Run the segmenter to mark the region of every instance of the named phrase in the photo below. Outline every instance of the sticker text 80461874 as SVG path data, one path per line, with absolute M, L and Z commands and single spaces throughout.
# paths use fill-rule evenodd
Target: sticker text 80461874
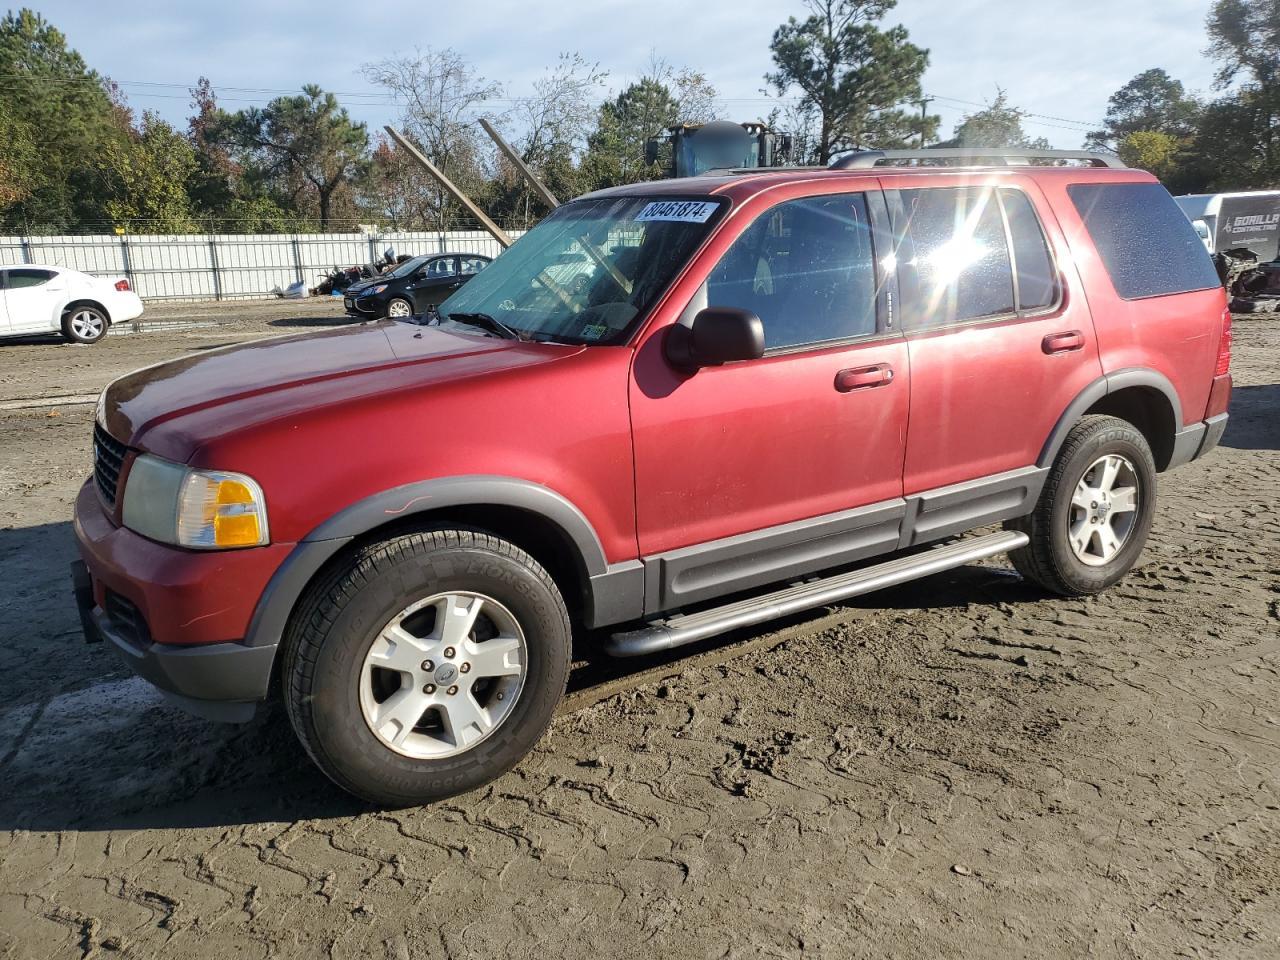
M 659 201 L 648 203 L 635 218 L 636 222 L 653 221 L 705 223 L 717 209 L 718 203 L 707 201 L 674 200 L 676 201 Z

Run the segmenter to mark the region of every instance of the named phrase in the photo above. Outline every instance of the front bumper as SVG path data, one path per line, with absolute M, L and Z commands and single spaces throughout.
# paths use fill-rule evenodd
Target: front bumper
M 365 298 L 344 296 L 344 307 L 347 315 L 363 318 L 373 318 L 379 316 L 383 305 L 370 296 Z
M 190 712 L 215 719 L 241 721 L 251 718 L 256 704 L 268 694 L 276 644 L 250 645 L 243 642 L 256 607 L 272 575 L 292 549 L 291 543 L 233 551 L 195 552 L 156 543 L 111 522 L 91 480 L 82 489 L 76 503 L 74 527 L 82 560 L 73 565 L 73 584 L 86 639 L 108 641 L 120 651 L 132 669 Z
M 150 642 L 132 618 L 115 616 L 93 602 L 93 578 L 82 560 L 72 563 L 72 579 L 86 642 L 109 642 L 118 650 L 134 673 L 151 683 L 174 705 L 198 716 L 222 722 L 247 722 L 255 715 L 258 705 L 267 697 L 276 651 L 276 646 L 249 647 L 235 642 L 183 647 Z

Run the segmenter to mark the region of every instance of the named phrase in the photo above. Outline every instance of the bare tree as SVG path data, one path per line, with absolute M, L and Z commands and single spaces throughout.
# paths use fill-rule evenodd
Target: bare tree
M 485 186 L 492 163 L 492 155 L 474 121 L 486 103 L 502 96 L 503 88 L 500 83 L 488 81 L 460 54 L 449 48 L 437 50 L 429 48 L 363 65 L 362 72 L 369 81 L 390 91 L 401 106 L 401 124 L 423 152 L 455 182 L 465 190 L 475 193 Z M 443 227 L 457 219 L 456 207 L 442 190 L 433 184 L 429 189 L 430 205 L 439 226 Z

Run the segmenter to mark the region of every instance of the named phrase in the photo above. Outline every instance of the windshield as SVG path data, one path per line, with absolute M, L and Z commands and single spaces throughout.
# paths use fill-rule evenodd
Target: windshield
M 400 279 L 408 276 L 427 262 L 428 257 L 420 256 L 406 261 L 388 274 L 386 276 L 389 278 Z
M 527 339 L 606 344 L 621 342 L 676 275 L 706 235 L 723 206 L 723 201 L 708 199 L 611 198 L 578 201 L 559 207 L 438 307 L 441 322 L 474 323 L 477 315 L 485 315 Z

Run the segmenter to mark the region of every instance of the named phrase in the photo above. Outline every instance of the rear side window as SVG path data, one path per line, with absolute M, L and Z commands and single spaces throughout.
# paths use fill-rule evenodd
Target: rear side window
M 39 286 L 51 280 L 54 275 L 51 271 L 19 268 L 7 271 L 7 288 L 15 289 Z
M 996 191 L 990 188 L 931 188 L 900 191 L 913 253 L 907 265 L 906 295 L 910 298 L 906 324 L 913 327 L 945 325 L 972 319 L 1013 313 L 1015 308 L 1012 265 Z
M 762 215 L 737 238 L 706 281 L 709 307 L 735 307 L 752 311 L 762 319 L 767 349 L 786 349 L 867 335 L 876 332 L 876 275 L 866 198 L 861 194 L 837 194 L 782 202 Z
M 1119 297 L 1129 300 L 1209 289 L 1219 285 L 1219 280 L 1204 245 L 1187 218 L 1164 188 L 1156 183 L 1116 183 L 1112 184 L 1075 184 L 1068 186 L 1068 193 L 1081 216 Z
M 999 191 L 1008 223 L 1013 255 L 1019 310 L 1026 312 L 1044 310 L 1056 303 L 1058 291 L 1057 275 L 1040 222 L 1030 201 L 1022 191 L 1004 188 Z

